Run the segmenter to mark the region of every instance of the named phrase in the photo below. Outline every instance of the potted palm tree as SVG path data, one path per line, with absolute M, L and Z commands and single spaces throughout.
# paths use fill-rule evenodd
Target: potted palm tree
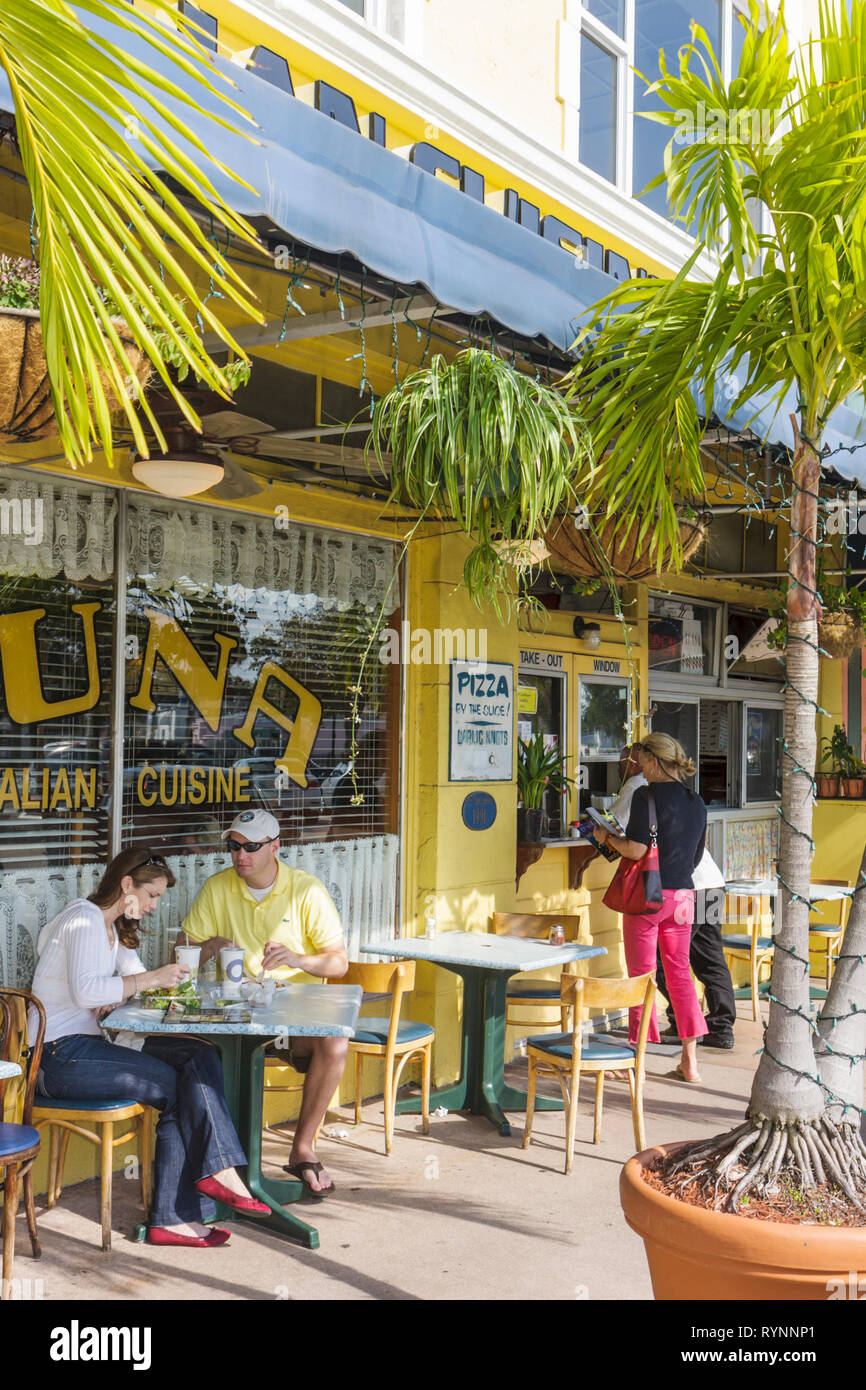
M 727 86 L 706 34 L 695 24 L 675 74 L 664 65 L 653 88 L 665 106 L 654 118 L 680 130 L 688 116 L 690 139 L 667 146 L 666 175 L 672 209 L 696 231 L 695 259 L 708 251 L 718 269 L 708 282 L 689 279 L 690 263 L 674 278 L 629 281 L 619 286 L 592 314 L 573 388 L 593 434 L 612 514 L 628 499 L 645 514 L 654 510 L 655 546 L 678 545 L 677 499 L 702 490 L 701 423 L 692 390 L 703 392 L 702 414 L 711 418 L 723 383 L 725 419 L 759 398 L 792 401 L 790 546 L 786 600 L 786 669 L 779 877 L 783 911 L 773 964 L 768 1028 L 744 1123 L 699 1143 L 663 1145 L 629 1160 L 620 1183 L 626 1220 L 644 1237 L 657 1298 L 827 1298 L 827 1278 L 861 1263 L 866 1202 L 866 1154 L 861 1137 L 866 981 L 866 854 L 850 914 L 844 950 L 816 1028 L 810 1017 L 808 950 L 820 615 L 815 565 L 823 435 L 837 407 L 864 387 L 866 364 L 862 351 L 863 209 L 866 205 L 866 3 L 819 4 L 820 64 L 791 53 L 783 13 L 751 0 L 738 73 Z M 767 108 L 785 117 L 774 130 L 757 129 L 754 113 Z M 749 216 L 761 204 L 767 219 L 759 230 Z
M 541 839 L 545 800 L 549 793 L 560 797 L 574 781 L 566 775 L 566 756 L 557 746 L 545 743 L 545 735 L 539 731 L 526 740 L 518 740 L 517 785 L 521 805 L 518 809 L 517 834 L 519 843 L 535 844 Z

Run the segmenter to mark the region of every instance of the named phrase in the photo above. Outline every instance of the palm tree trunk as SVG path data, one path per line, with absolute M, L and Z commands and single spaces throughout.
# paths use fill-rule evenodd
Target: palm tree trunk
M 815 1044 L 816 1058 L 826 1091 L 828 1116 L 836 1124 L 856 1124 L 859 1130 L 860 1111 L 863 1103 L 864 1068 L 863 1057 L 866 1052 L 866 920 L 866 848 L 863 855 L 841 953 L 826 1000 L 821 1012 Z
M 856 1210 L 866 1211 L 866 1147 L 844 1104 L 847 1099 L 857 1122 L 862 1101 L 862 1061 L 866 1037 L 866 1013 L 853 1013 L 854 1007 L 866 1008 L 866 971 L 859 961 L 841 962 L 822 1013 L 821 1038 L 814 1048 L 809 996 L 809 887 L 812 856 L 813 777 L 817 749 L 818 623 L 819 612 L 815 576 L 815 551 L 820 462 L 807 428 L 801 437 L 796 421 L 787 620 L 785 707 L 780 848 L 778 871 L 783 916 L 773 960 L 770 1012 L 763 1055 L 754 1081 L 746 1125 L 705 1142 L 676 1149 L 661 1169 L 669 1184 L 682 1173 L 718 1206 L 736 1211 L 749 1191 L 768 1197 L 779 1191 L 781 1173 L 803 1194 L 826 1181 L 837 1186 Z M 866 955 L 866 856 L 864 852 L 860 886 L 846 936 L 845 955 Z M 835 1108 L 825 1108 L 825 1086 L 843 1099 Z M 858 1060 L 831 1055 L 828 1044 Z
M 795 420 L 795 450 L 793 464 L 794 499 L 791 510 L 791 544 L 788 569 L 786 669 L 780 845 L 778 869 L 783 923 L 777 936 L 772 971 L 770 1013 L 763 1054 L 752 1088 L 750 1107 L 752 1119 L 788 1125 L 792 1122 L 815 1123 L 824 1111 L 823 1093 L 816 1077 L 809 1008 L 809 887 L 812 857 L 813 771 L 817 752 L 818 647 L 815 560 L 820 463 L 813 445 L 801 436 Z

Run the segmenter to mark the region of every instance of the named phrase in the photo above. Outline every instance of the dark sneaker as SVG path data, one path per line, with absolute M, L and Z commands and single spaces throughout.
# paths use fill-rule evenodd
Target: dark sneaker
M 669 1027 L 660 1033 L 660 1038 L 662 1042 L 679 1045 L 681 1041 L 675 1027 Z
M 732 1050 L 734 1046 L 734 1039 L 732 1034 L 726 1034 L 708 1033 L 698 1039 L 698 1045 L 719 1050 Z

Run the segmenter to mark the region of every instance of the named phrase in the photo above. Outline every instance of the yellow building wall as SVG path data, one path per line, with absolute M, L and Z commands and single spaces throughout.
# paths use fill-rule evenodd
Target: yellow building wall
M 562 149 L 563 108 L 556 95 L 558 21 L 563 17 L 563 0 L 533 0 L 532 5 L 503 5 L 500 0 L 473 0 L 469 6 L 459 0 L 428 0 L 425 9 L 423 53 L 427 67 L 519 127 L 524 133 L 555 149 Z

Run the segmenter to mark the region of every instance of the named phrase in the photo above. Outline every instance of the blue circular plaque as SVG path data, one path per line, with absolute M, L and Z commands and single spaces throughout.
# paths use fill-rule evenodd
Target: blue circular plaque
M 465 825 L 471 830 L 484 830 L 490 828 L 496 819 L 497 809 L 495 800 L 491 793 L 477 791 L 469 794 L 464 799 L 462 807 L 462 818 Z

